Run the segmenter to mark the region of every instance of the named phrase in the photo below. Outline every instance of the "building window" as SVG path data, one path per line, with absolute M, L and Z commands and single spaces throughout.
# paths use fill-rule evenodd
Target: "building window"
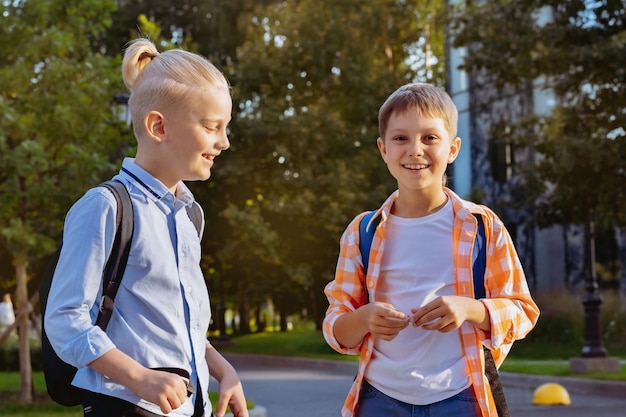
M 493 178 L 500 183 L 504 183 L 510 180 L 513 174 L 514 156 L 513 147 L 508 138 L 492 138 L 489 142 L 489 157 Z

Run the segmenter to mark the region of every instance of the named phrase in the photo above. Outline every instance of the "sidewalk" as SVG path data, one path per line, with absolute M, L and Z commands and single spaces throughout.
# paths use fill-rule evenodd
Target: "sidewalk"
M 291 417 L 295 415 L 303 417 L 339 417 L 342 404 L 356 374 L 357 362 L 281 357 L 277 356 L 223 353 L 238 371 L 247 396 L 266 409 L 267 417 Z M 581 378 L 534 376 L 502 372 L 501 376 L 512 417 L 622 417 L 626 416 L 626 382 L 612 382 L 592 380 Z M 565 386 L 573 403 L 568 406 L 536 406 L 531 404 L 533 392 L 537 387 L 546 382 L 555 382 Z

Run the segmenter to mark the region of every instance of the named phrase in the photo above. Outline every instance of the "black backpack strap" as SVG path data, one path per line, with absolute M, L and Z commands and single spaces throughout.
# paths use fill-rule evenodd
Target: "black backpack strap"
M 475 217 L 478 223 L 477 230 L 472 253 L 472 267 L 474 291 L 474 298 L 478 299 L 487 297 L 484 284 L 484 278 L 486 270 L 486 241 L 484 225 L 482 215 L 478 214 L 474 214 Z
M 478 231 L 475 239 L 473 253 L 473 263 L 472 267 L 474 291 L 474 298 L 478 299 L 486 297 L 486 291 L 484 283 L 484 279 L 486 270 L 486 235 L 482 215 L 478 214 L 474 214 L 478 223 Z M 485 374 L 489 382 L 496 407 L 498 417 L 510 417 L 510 415 L 503 389 L 495 363 L 493 356 L 489 348 L 483 347 L 485 358 Z
M 117 203 L 116 228 L 116 233 L 112 249 L 103 272 L 103 295 L 100 307 L 100 312 L 97 319 L 96 324 L 104 330 L 106 330 L 113 311 L 115 298 L 127 264 L 134 228 L 134 217 L 133 208 L 129 193 L 124 184 L 116 180 L 111 180 L 99 185 L 110 190 L 116 199 Z

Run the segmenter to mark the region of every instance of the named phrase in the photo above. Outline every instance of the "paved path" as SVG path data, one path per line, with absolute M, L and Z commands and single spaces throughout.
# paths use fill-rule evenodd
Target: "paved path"
M 352 362 L 284 358 L 260 355 L 225 354 L 238 371 L 247 396 L 266 409 L 268 417 L 339 417 L 341 407 L 356 372 L 356 363 Z M 512 417 L 626 417 L 626 383 L 597 382 L 589 382 L 575 378 L 563 378 L 537 377 L 503 373 L 502 378 Z M 531 404 L 533 389 L 545 382 L 557 382 L 566 387 L 573 403 L 568 406 L 535 406 Z

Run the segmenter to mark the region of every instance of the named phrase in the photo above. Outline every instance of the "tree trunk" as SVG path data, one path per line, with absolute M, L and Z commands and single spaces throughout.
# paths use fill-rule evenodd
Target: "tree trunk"
M 280 331 L 282 332 L 286 332 L 288 331 L 287 314 L 285 311 L 285 309 L 281 309 L 279 312 L 280 316 Z
M 16 274 L 16 299 L 17 309 L 23 312 L 16 319 L 19 336 L 19 356 L 20 378 L 20 388 L 19 401 L 23 404 L 31 404 L 33 399 L 32 392 L 32 371 L 30 351 L 29 328 L 29 314 L 32 308 L 28 299 L 27 284 L 27 275 L 26 273 L 28 264 L 25 257 L 16 256 L 13 263 Z
M 246 285 L 240 285 L 239 308 L 239 332 L 242 334 L 250 334 L 250 310 L 248 297 Z
M 618 259 L 620 267 L 618 272 L 619 288 L 620 312 L 626 312 L 626 227 L 615 227 L 615 235 L 617 243 L 618 249 Z

